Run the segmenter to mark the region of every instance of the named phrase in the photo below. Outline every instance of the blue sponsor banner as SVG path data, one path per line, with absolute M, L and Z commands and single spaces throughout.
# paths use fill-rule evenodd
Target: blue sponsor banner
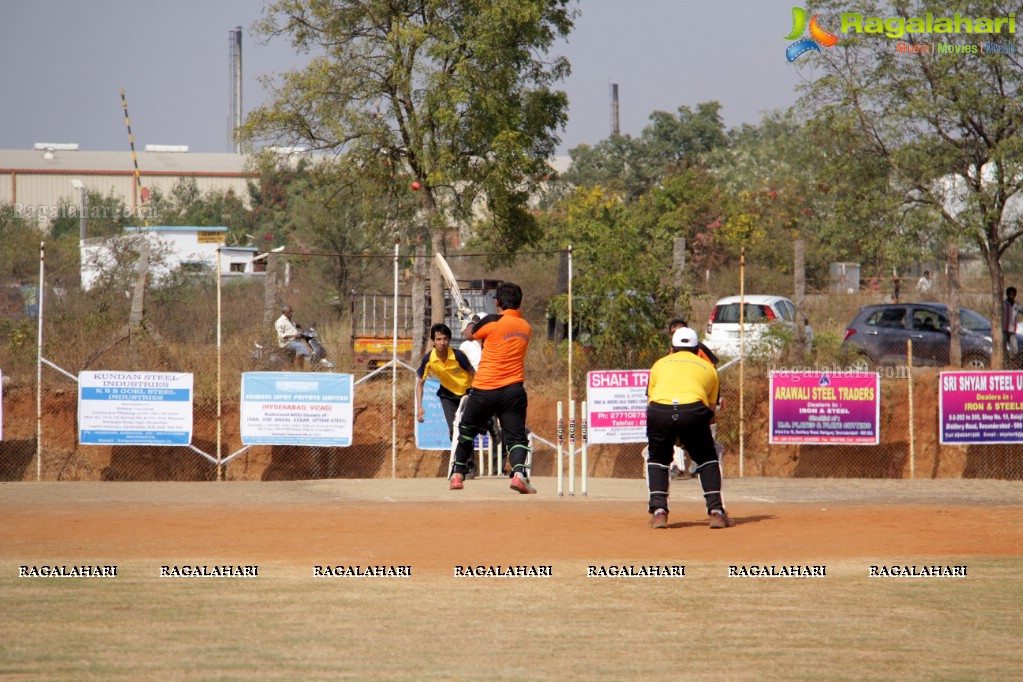
M 193 423 L 193 376 L 189 373 L 102 371 L 87 371 L 79 374 L 78 408 L 79 442 L 84 445 L 125 445 L 186 446 L 191 443 Z
M 354 377 L 350 374 L 282 372 L 248 372 L 242 374 L 240 420 L 241 437 L 243 445 L 297 445 L 327 447 L 346 447 L 352 444 L 354 415 L 353 408 Z
M 427 378 L 424 383 L 423 396 L 424 422 L 419 422 L 415 414 L 415 440 L 417 449 L 450 451 L 451 445 L 451 440 L 448 435 L 447 423 L 440 400 L 436 394 L 440 386 L 439 380 L 432 378 Z M 476 436 L 473 447 L 478 450 L 489 447 L 490 434 L 481 434 Z
M 451 447 L 451 440 L 448 435 L 447 425 L 440 399 L 436 395 L 440 385 L 438 380 L 433 378 L 427 378 L 424 383 L 423 396 L 424 422 L 420 422 L 415 418 L 415 439 L 417 448 L 425 450 L 440 450 L 449 451 Z
M 149 445 L 186 446 L 190 444 L 190 439 L 187 433 L 177 432 L 142 431 L 130 432 L 118 431 L 82 430 L 80 440 L 84 444 L 117 445 Z
M 89 387 L 82 389 L 81 396 L 83 400 L 114 400 L 145 401 L 190 401 L 192 397 L 190 389 L 156 389 L 150 388 L 142 389 L 108 388 Z

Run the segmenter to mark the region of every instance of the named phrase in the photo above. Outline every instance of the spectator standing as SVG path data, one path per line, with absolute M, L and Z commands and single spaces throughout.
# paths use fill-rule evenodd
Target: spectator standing
M 1009 365 L 1010 358 L 1014 358 L 1019 352 L 1019 348 L 1016 333 L 1018 316 L 1023 313 L 1023 308 L 1016 302 L 1017 290 L 1014 286 L 1006 288 L 1006 296 L 1002 306 L 1002 325 L 1004 342 L 1008 357 L 1005 358 L 1005 365 Z
M 926 295 L 930 293 L 932 289 L 932 284 L 929 271 L 925 270 L 923 274 L 918 281 L 916 287 L 917 291 L 921 294 Z

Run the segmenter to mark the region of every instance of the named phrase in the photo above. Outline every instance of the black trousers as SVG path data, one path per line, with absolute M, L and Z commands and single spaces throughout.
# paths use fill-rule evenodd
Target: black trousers
M 485 429 L 489 420 L 496 416 L 500 423 L 503 434 L 503 442 L 513 473 L 520 471 L 524 476 L 529 453 L 528 439 L 526 429 L 527 395 L 522 383 L 489 390 L 470 389 L 459 427 L 458 442 L 455 452 L 453 469 L 454 473 L 464 474 L 473 458 L 473 442 L 476 434 Z
M 649 495 L 648 511 L 652 513 L 657 509 L 668 510 L 669 470 L 673 457 L 673 448 L 678 440 L 696 464 L 708 512 L 724 509 L 721 494 L 721 472 L 710 427 L 715 412 L 701 402 L 675 406 L 652 403 L 647 407 L 647 432 L 648 446 L 647 479 Z
M 456 395 L 448 391 L 443 394 L 438 391 L 437 395 L 440 401 L 447 425 L 448 429 L 449 439 L 453 437 L 452 429 L 455 417 L 461 400 L 461 396 Z

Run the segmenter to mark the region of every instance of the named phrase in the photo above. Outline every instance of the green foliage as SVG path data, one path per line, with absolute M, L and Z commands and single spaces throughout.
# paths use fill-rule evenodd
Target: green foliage
M 151 218 L 150 224 L 174 226 L 227 226 L 235 238 L 248 227 L 250 210 L 246 209 L 244 201 L 231 190 L 211 190 L 202 195 L 194 178 L 182 178 L 171 189 L 169 194 L 165 195 L 157 189 L 153 191 L 147 206 Z
M 728 258 L 726 250 L 731 247 L 722 237 L 721 222 L 731 211 L 731 200 L 721 191 L 715 178 L 705 170 L 698 168 L 685 168 L 667 172 L 658 185 L 639 198 L 630 208 L 630 214 L 635 221 L 642 238 L 648 240 L 648 246 L 656 255 L 656 261 L 667 272 L 672 262 L 673 239 L 686 238 L 687 267 L 690 271 L 715 270 L 722 266 Z
M 17 213 L 15 207 L 10 204 L 0 204 L 0 276 L 16 279 L 29 278 L 38 273 L 39 265 L 39 247 L 42 237 L 36 226 Z
M 726 246 L 733 263 L 741 245 L 746 247 L 747 263 L 773 269 L 791 277 L 793 264 L 792 243 L 799 238 L 805 243 L 807 283 L 825 286 L 828 261 L 856 259 L 842 252 L 842 244 L 849 244 L 849 226 L 835 215 L 831 202 L 831 187 L 821 176 L 822 146 L 812 140 L 807 126 L 792 110 L 767 112 L 758 125 L 745 125 L 729 132 L 729 146 L 717 148 L 708 155 L 708 165 L 729 196 L 733 198 L 732 209 L 722 224 L 719 239 Z M 843 240 L 837 243 L 822 236 L 837 222 L 843 227 L 835 231 Z
M 679 107 L 676 115 L 660 111 L 650 114 L 650 123 L 638 139 L 625 135 L 611 136 L 593 146 L 581 145 L 569 151 L 573 165 L 564 175 L 564 181 L 576 186 L 602 186 L 621 194 L 631 203 L 652 188 L 674 169 L 685 168 L 701 164 L 704 157 L 713 150 L 728 144 L 719 112 L 720 104 L 714 101 L 699 103 L 695 112 L 686 106 Z
M 86 217 L 86 238 L 102 237 L 120 234 L 125 226 L 143 224 L 138 216 L 119 198 L 111 192 L 105 196 L 95 190 L 87 192 Z M 81 206 L 77 203 L 61 200 L 56 216 L 51 220 L 47 237 L 58 239 L 66 238 L 78 240 L 80 234 L 80 224 Z
M 863 190 L 869 196 L 886 181 L 889 189 L 882 197 L 898 198 L 900 211 L 913 217 L 903 223 L 911 229 L 925 229 L 925 243 L 941 244 L 955 238 L 976 247 L 988 264 L 992 287 L 991 309 L 994 320 L 1003 283 L 1001 256 L 1023 236 L 1023 214 L 1011 207 L 1023 194 L 1023 140 L 1019 134 L 1023 121 L 1023 64 L 1011 53 L 904 55 L 895 50 L 896 40 L 877 34 L 857 34 L 810 58 L 823 73 L 806 91 L 804 102 L 831 139 L 849 138 L 860 161 L 884 170 L 875 174 L 877 182 Z M 825 25 L 836 25 L 841 12 L 860 12 L 868 16 L 895 17 L 949 16 L 948 6 L 928 0 L 886 2 L 821 0 L 810 3 L 809 10 L 821 14 Z M 1023 5 L 969 0 L 955 5 L 955 11 L 965 17 L 1007 16 L 1009 12 L 1023 13 Z M 936 36 L 933 43 L 986 41 L 988 36 L 956 35 Z M 836 160 L 839 174 L 848 160 Z
M 670 283 L 670 256 L 667 261 L 659 260 L 659 250 L 621 201 L 597 188 L 577 189 L 549 219 L 549 247 L 556 248 L 572 245 L 575 267 L 573 282 L 573 317 L 578 327 L 577 337 L 610 366 L 632 367 L 646 365 L 664 346 L 663 329 L 671 314 L 673 299 Z M 560 297 L 553 300 L 548 314 L 567 321 L 567 299 Z
M 121 295 L 134 290 L 137 279 L 136 267 L 143 249 L 148 249 L 150 268 L 165 265 L 168 258 L 169 247 L 149 238 L 146 233 L 128 234 L 105 242 L 105 248 L 94 252 L 87 258 L 86 265 L 98 272 L 93 287 L 100 295 L 105 294 Z
M 549 172 L 545 164 L 559 142 L 555 132 L 566 122 L 567 97 L 551 87 L 569 72 L 564 58 L 544 59 L 547 50 L 570 31 L 574 14 L 567 0 L 494 0 L 485 4 L 463 0 L 281 0 L 270 5 L 257 29 L 268 37 L 287 36 L 298 51 L 316 53 L 305 70 L 286 74 L 272 87 L 272 103 L 253 111 L 240 133 L 245 140 L 301 145 L 335 155 L 342 173 L 375 172 L 382 158 L 389 162 L 389 177 L 406 174 L 421 184 L 420 200 L 424 219 L 405 225 L 407 243 L 428 235 L 436 240 L 450 221 L 472 222 L 476 206 L 488 208 L 482 240 L 512 250 L 539 236 L 524 202 Z

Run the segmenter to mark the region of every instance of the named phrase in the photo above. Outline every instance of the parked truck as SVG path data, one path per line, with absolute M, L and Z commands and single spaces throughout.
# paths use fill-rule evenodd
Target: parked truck
M 393 294 L 353 290 L 351 302 L 354 367 L 356 371 L 376 369 L 392 360 L 394 323 L 397 318 L 397 345 L 398 359 L 411 365 L 419 358 L 412 358 L 414 320 L 413 315 L 413 303 L 411 295 L 399 295 L 396 300 Z M 499 280 L 468 280 L 459 282 L 460 291 L 467 304 L 474 312 L 486 314 L 497 313 L 496 290 Z M 453 344 L 456 348 L 459 343 L 461 328 L 457 309 L 453 303 L 449 292 L 445 290 L 445 322 L 452 330 L 454 337 Z M 429 331 L 431 315 L 431 297 L 428 289 L 425 294 L 425 332 Z M 428 348 L 428 339 L 424 338 L 421 348 Z

